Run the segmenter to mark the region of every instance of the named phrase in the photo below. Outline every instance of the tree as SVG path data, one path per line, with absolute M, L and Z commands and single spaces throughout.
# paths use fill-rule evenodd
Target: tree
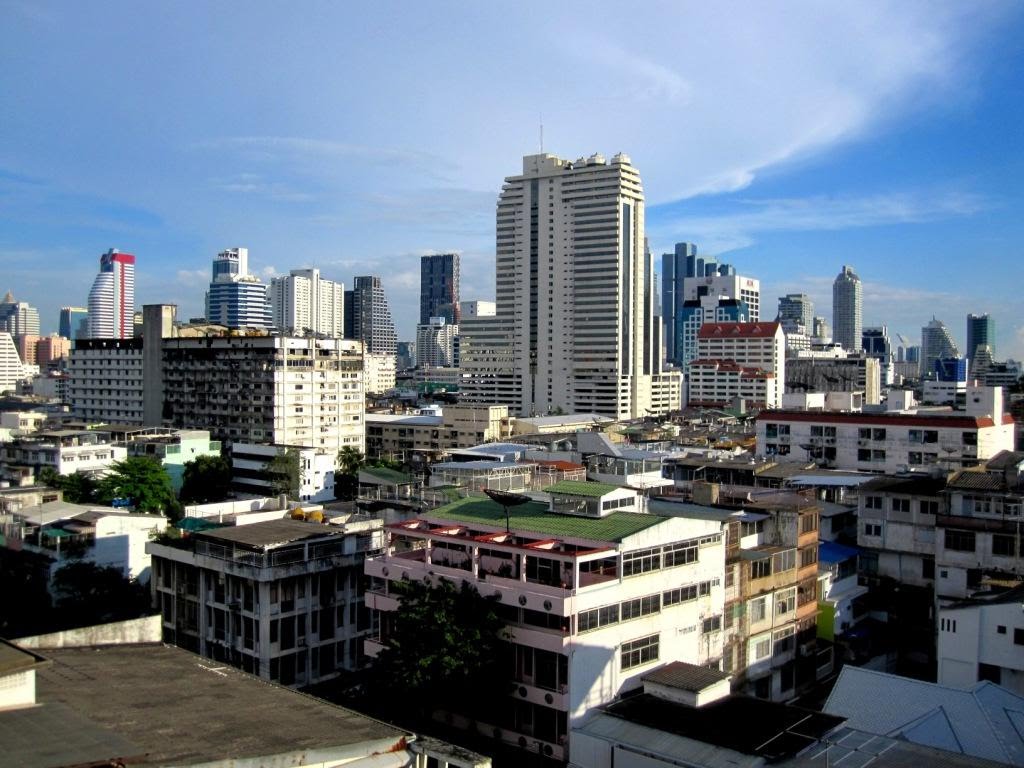
M 54 574 L 53 585 L 56 613 L 65 627 L 86 626 L 137 617 L 145 614 L 149 607 L 149 590 L 138 583 L 125 579 L 119 569 L 99 566 L 89 561 L 76 561 L 63 566 Z
M 338 499 L 349 500 L 356 498 L 358 490 L 358 476 L 359 470 L 365 463 L 365 457 L 361 452 L 350 446 L 346 446 L 339 451 L 336 461 L 335 480 L 335 495 Z
M 276 495 L 284 494 L 292 498 L 298 497 L 300 485 L 300 458 L 297 450 L 293 448 L 288 448 L 283 452 L 274 456 L 266 465 L 266 471 L 271 484 L 272 492 Z
M 150 456 L 142 456 L 128 458 L 112 465 L 110 473 L 101 480 L 97 495 L 99 501 L 108 505 L 115 499 L 129 499 L 135 511 L 162 514 L 175 521 L 180 515 L 180 507 L 175 496 L 170 478 L 159 461 Z
M 48 467 L 41 470 L 38 477 L 40 483 L 60 490 L 66 502 L 87 504 L 96 500 L 99 483 L 92 476 L 79 471 L 69 475 L 59 475 L 53 468 Z
M 222 501 L 229 495 L 231 485 L 232 471 L 230 461 L 220 456 L 200 456 L 195 459 L 185 463 L 180 497 L 181 503 L 206 503 Z
M 484 597 L 465 580 L 460 587 L 442 578 L 435 587 L 419 581 L 403 580 L 392 585 L 392 590 L 400 596 L 400 609 L 388 614 L 390 624 L 386 639 L 387 646 L 378 657 L 373 672 L 375 680 L 371 690 L 387 692 L 388 701 L 419 707 L 411 716 L 424 717 L 431 709 L 443 709 L 485 719 L 490 713 L 487 708 L 503 698 L 494 692 L 507 690 L 509 676 L 503 663 L 507 658 L 508 647 L 503 630 L 504 624 L 496 612 L 498 597 Z

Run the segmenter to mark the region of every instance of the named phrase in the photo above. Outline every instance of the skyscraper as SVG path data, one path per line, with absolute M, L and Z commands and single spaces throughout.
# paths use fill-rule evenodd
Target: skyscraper
M 270 305 L 267 296 L 267 286 L 255 276 L 248 273 L 248 252 L 246 248 L 233 248 L 220 252 L 214 259 L 212 265 L 212 279 L 206 297 L 206 317 L 208 322 L 232 328 L 248 327 L 267 328 L 272 324 Z
M 676 243 L 673 253 L 662 254 L 661 285 L 664 354 L 666 361 L 678 365 L 682 363 L 682 349 L 676 342 L 676 325 L 675 318 L 680 315 L 684 298 L 683 280 L 692 274 L 693 262 L 696 258 L 696 245 L 689 243 Z
M 995 353 L 995 321 L 988 313 L 979 315 L 967 314 L 967 320 L 966 347 L 965 354 L 972 363 L 977 355 L 977 348 L 982 345 L 988 345 L 990 354 L 994 357 Z
M 9 290 L 0 304 L 0 331 L 6 332 L 16 337 L 29 335 L 38 336 L 40 331 L 39 315 L 37 309 L 26 302 L 16 301 Z
M 862 342 L 862 283 L 851 267 L 844 265 L 833 285 L 833 340 L 847 350 L 852 352 L 860 350 Z
M 134 334 L 134 289 L 136 256 L 120 252 L 115 248 L 100 256 L 100 269 L 91 289 L 88 302 L 87 338 L 110 338 L 121 339 L 132 338 Z
M 463 388 L 469 401 L 507 403 L 513 412 L 529 415 L 560 410 L 629 418 L 645 415 L 653 406 L 654 387 L 661 387 L 660 352 L 656 343 L 653 266 L 644 249 L 644 200 L 640 176 L 625 154 L 617 154 L 608 162 L 599 154 L 572 162 L 549 154 L 524 156 L 522 175 L 507 177 L 498 200 L 496 228 L 496 317 L 475 319 L 471 329 L 461 325 L 460 364 L 468 379 Z
M 80 307 L 61 307 L 59 317 L 59 335 L 72 340 L 76 338 L 80 331 L 84 333 L 88 315 L 88 309 Z
M 788 333 L 798 332 L 813 336 L 814 303 L 807 294 L 788 294 L 778 299 L 778 320 L 782 325 L 784 330 Z
M 443 317 L 448 324 L 458 324 L 460 320 L 459 288 L 460 270 L 460 258 L 458 253 L 447 253 L 421 256 L 420 325 L 430 325 L 431 318 Z
M 371 354 L 395 356 L 397 352 L 397 337 L 380 276 L 357 276 L 353 282 L 353 290 L 344 292 L 345 337 L 362 341 L 366 353 Z
M 292 270 L 288 276 L 272 278 L 270 291 L 273 325 L 280 332 L 302 334 L 307 331 L 332 337 L 342 337 L 344 333 L 344 287 L 342 283 L 321 278 L 319 269 L 308 269 Z
M 922 329 L 922 340 L 920 356 L 920 370 L 922 377 L 933 377 L 936 371 L 936 361 L 960 357 L 957 346 L 947 326 L 941 321 L 934 318 Z

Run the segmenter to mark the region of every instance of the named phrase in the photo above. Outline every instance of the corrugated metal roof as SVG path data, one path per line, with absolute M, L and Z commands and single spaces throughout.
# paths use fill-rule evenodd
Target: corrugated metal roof
M 605 483 L 581 481 L 563 480 L 553 484 L 545 489 L 546 493 L 556 494 L 560 494 L 598 498 L 614 491 L 619 490 L 618 486 Z
M 698 692 L 729 678 L 728 674 L 718 670 L 678 661 L 673 661 L 643 676 L 644 681 L 689 691 Z

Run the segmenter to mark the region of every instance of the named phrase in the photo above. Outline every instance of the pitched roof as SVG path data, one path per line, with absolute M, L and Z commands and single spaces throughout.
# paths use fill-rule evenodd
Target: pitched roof
M 954 688 L 846 665 L 842 671 L 824 707 L 825 712 L 847 718 L 847 725 L 852 728 L 977 757 L 1018 765 L 1024 763 L 1024 740 L 1018 727 L 1024 724 L 1024 698 L 990 682 L 983 682 L 968 690 Z
M 704 667 L 679 661 L 673 661 L 643 676 L 643 681 L 694 692 L 698 692 L 729 678 L 729 674 L 708 667 Z
M 698 339 L 731 338 L 769 338 L 775 336 L 781 324 L 775 322 L 738 322 L 732 323 L 727 322 L 723 323 L 704 323 L 701 327 L 698 334 Z

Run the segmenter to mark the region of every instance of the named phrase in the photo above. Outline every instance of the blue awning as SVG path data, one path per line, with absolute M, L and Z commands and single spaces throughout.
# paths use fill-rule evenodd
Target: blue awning
M 820 542 L 818 552 L 819 561 L 825 563 L 831 564 L 841 562 L 857 556 L 860 552 L 859 548 L 844 545 L 833 542 Z

